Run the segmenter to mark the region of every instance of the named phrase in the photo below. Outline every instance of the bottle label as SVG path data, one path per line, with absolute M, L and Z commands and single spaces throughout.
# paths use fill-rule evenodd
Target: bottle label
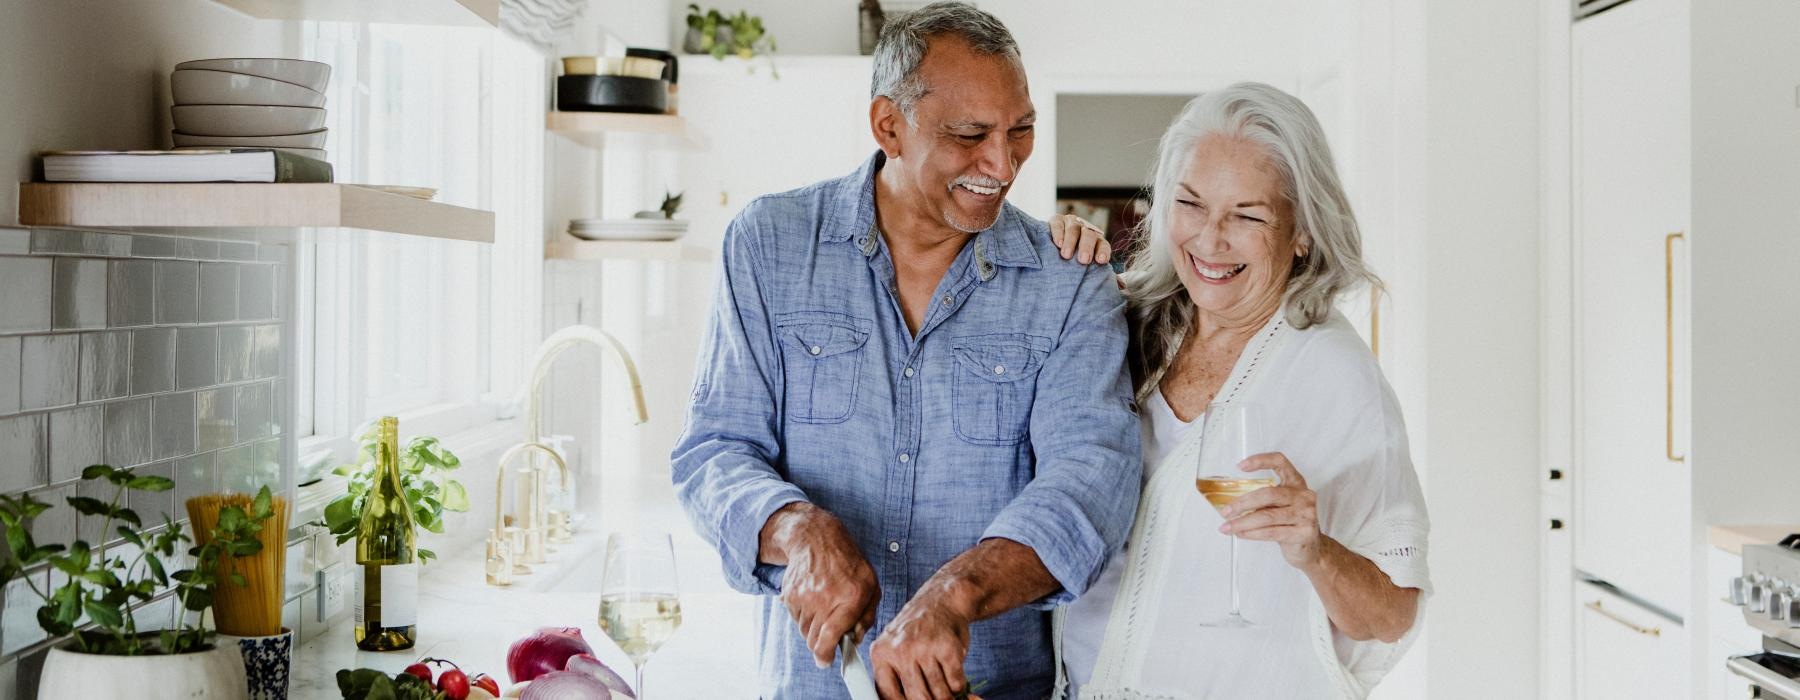
M 415 625 L 417 621 L 418 583 L 418 563 L 380 566 L 382 614 L 379 623 L 385 628 L 403 627 Z

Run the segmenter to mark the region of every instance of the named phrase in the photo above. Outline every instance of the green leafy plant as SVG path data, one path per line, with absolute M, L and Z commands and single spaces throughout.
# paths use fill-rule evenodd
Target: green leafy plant
M 697 45 L 689 45 L 690 50 L 709 54 L 720 60 L 730 54 L 748 60 L 757 55 L 770 55 L 778 51 L 776 38 L 765 29 L 762 18 L 741 10 L 736 15 L 726 15 L 711 7 L 703 12 L 697 4 L 688 4 L 687 26 L 697 35 Z M 769 63 L 772 76 L 779 79 L 772 57 Z
M 430 682 L 412 674 L 403 672 L 391 676 L 384 672 L 372 669 L 365 668 L 353 670 L 338 670 L 335 676 L 343 700 L 435 700 L 446 698 L 446 694 L 433 687 Z
M 444 533 L 443 512 L 466 512 L 469 507 L 467 492 L 461 483 L 448 477 L 448 473 L 460 468 L 460 460 L 434 437 L 414 436 L 400 452 L 401 485 L 417 526 L 434 533 Z M 376 425 L 372 423 L 359 437 L 359 463 L 337 467 L 332 473 L 349 477 L 346 493 L 329 502 L 323 512 L 323 523 L 341 544 L 352 539 L 366 503 L 366 497 L 376 474 L 375 454 L 378 440 Z M 430 550 L 419 548 L 417 553 L 421 565 L 437 555 Z
M 9 557 L 0 566 L 0 580 L 9 581 L 23 576 L 27 570 L 44 563 L 68 576 L 64 585 L 39 588 L 38 581 L 26 578 L 30 590 L 43 604 L 35 614 L 40 627 L 54 638 L 72 634 L 77 652 L 112 655 L 174 654 L 205 649 L 214 634 L 200 622 L 151 633 L 140 633 L 132 606 L 153 600 L 163 589 L 171 588 L 183 611 L 200 612 L 211 607 L 221 558 L 253 555 L 263 547 L 257 535 L 273 513 L 271 492 L 263 486 L 248 511 L 236 506 L 224 508 L 207 544 L 186 549 L 195 566 L 170 572 L 167 566 L 190 539 L 166 512 L 159 530 L 146 534 L 141 516 L 121 503 L 129 491 L 162 492 L 174 488 L 171 479 L 95 464 L 82 471 L 83 480 L 108 482 L 115 488 L 110 501 L 78 496 L 66 498 L 68 505 L 81 515 L 103 518 L 102 533 L 116 533 L 120 541 L 100 546 L 79 539 L 69 543 L 36 544 L 30 533 L 31 522 L 52 507 L 25 494 L 0 497 L 0 523 L 4 523 Z M 247 583 L 241 573 L 231 571 L 227 579 L 239 587 Z M 92 628 L 76 630 L 84 613 Z

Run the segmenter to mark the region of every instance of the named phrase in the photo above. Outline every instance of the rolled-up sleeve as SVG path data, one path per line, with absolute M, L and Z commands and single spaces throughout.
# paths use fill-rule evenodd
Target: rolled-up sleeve
M 1126 540 L 1138 500 L 1142 472 L 1138 424 L 1125 357 L 1128 336 L 1123 311 L 1124 303 L 1109 267 L 1091 265 L 1081 283 L 1059 341 L 1040 369 L 1030 421 L 1031 446 L 1037 458 L 1033 479 L 997 516 L 982 538 L 1005 538 L 1031 547 L 1063 588 L 1032 606 L 1046 608 L 1070 602 L 1083 593 L 1102 570 L 1107 558 Z
M 778 438 L 782 373 L 763 295 L 758 283 L 759 256 L 755 240 L 740 217 L 726 230 L 719 278 L 683 432 L 671 454 L 673 482 L 677 496 L 693 526 L 720 554 L 727 583 L 742 593 L 778 594 L 777 567 L 759 566 L 760 532 L 771 514 L 788 504 L 807 500 L 806 495 L 776 469 L 782 452 Z

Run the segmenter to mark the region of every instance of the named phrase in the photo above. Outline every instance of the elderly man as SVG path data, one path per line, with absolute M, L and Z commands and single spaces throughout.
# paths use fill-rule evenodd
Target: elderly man
M 840 638 L 859 639 L 884 698 L 950 698 L 974 685 L 988 699 L 1044 698 L 1055 681 L 1047 609 L 1080 596 L 1127 534 L 1140 486 L 1138 430 L 1122 360 L 1127 341 L 1121 298 L 1109 268 L 1063 263 L 1044 226 L 1003 201 L 1033 145 L 1035 114 L 1015 41 L 995 17 L 960 3 L 935 3 L 886 26 L 876 49 L 870 123 L 880 150 L 850 176 L 755 200 L 730 224 L 725 237 L 721 278 L 684 432 L 672 455 L 674 485 L 694 525 L 718 550 L 731 585 L 765 597 L 759 627 L 762 698 L 847 698 L 846 684 L 830 666 Z

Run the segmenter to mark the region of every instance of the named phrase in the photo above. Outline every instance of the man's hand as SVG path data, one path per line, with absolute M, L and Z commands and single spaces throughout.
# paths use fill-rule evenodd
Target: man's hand
M 787 566 L 780 598 L 798 625 L 820 668 L 831 665 L 839 639 L 849 632 L 857 642 L 874 623 L 880 592 L 873 570 L 841 522 L 822 509 L 807 503 L 793 503 L 778 510 L 765 524 L 761 533 L 761 562 Z
M 870 661 L 880 697 L 890 700 L 948 700 L 967 697 L 968 685 L 963 668 L 968 649 L 971 618 L 966 597 L 956 595 L 954 582 L 934 580 L 921 589 L 884 630 L 872 647 Z
M 1075 259 L 1082 264 L 1108 264 L 1111 260 L 1112 249 L 1103 230 L 1077 216 L 1065 214 L 1053 217 L 1049 222 L 1052 241 L 1058 248 L 1063 260 Z

